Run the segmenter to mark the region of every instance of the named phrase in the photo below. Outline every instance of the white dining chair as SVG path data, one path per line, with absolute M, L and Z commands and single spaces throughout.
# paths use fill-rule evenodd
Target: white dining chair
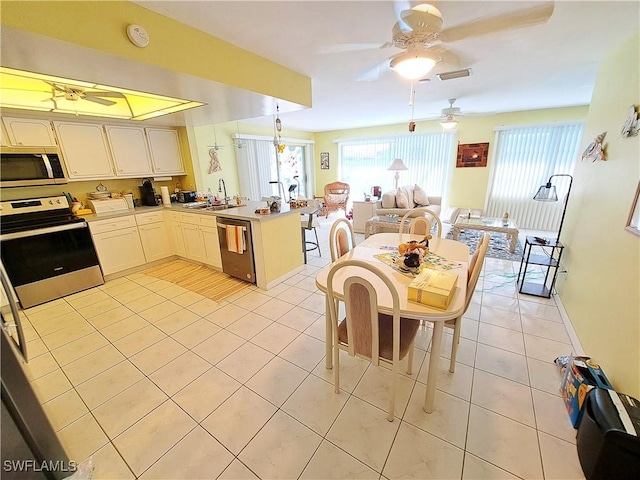
M 459 317 L 445 322 L 445 326 L 453 329 L 452 350 L 451 350 L 449 370 L 452 374 L 455 370 L 455 365 L 460 338 L 461 326 L 463 320 L 463 316 L 469 308 L 484 261 L 490 238 L 490 233 L 484 233 L 480 239 L 477 247 L 469 262 L 468 278 L 464 311 Z
M 403 216 L 399 228 L 399 243 L 402 243 L 404 236 L 406 226 L 405 223 L 410 217 L 411 219 L 408 230 L 408 234 L 414 234 L 425 235 L 431 232 L 431 230 L 434 222 L 437 226 L 433 236 L 441 237 L 443 228 L 441 220 L 435 212 L 425 207 L 420 207 L 412 209 Z
M 339 218 L 332 225 L 329 237 L 331 258 L 332 262 L 333 262 L 346 253 L 355 246 L 355 233 L 352 225 L 350 221 L 344 218 Z
M 330 270 L 327 279 L 327 297 L 333 337 L 333 363 L 335 393 L 340 392 L 339 364 L 339 353 L 341 349 L 346 350 L 350 356 L 357 356 L 369 359 L 374 365 L 379 366 L 381 361 L 392 364 L 393 380 L 387 419 L 391 422 L 394 418 L 395 401 L 397 382 L 400 375 L 400 362 L 407 356 L 407 373 L 411 375 L 413 358 L 414 342 L 419 326 L 419 321 L 400 317 L 399 297 L 396 287 L 375 265 L 359 260 L 347 260 L 336 263 Z M 378 297 L 384 295 L 392 299 L 392 315 L 378 312 Z M 339 302 L 344 302 L 345 319 L 339 320 Z M 375 279 L 377 287 L 386 290 L 378 292 L 372 283 Z M 347 275 L 340 275 L 345 268 L 351 269 Z M 336 291 L 343 291 L 343 299 L 339 298 Z

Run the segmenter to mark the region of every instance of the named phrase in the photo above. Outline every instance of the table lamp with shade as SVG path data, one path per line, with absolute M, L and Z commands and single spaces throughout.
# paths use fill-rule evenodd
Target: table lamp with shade
M 387 170 L 394 171 L 395 171 L 395 187 L 393 188 L 398 189 L 399 173 L 397 172 L 401 171 L 408 170 L 408 169 L 401 159 L 397 158 L 399 159 L 394 159 L 391 165 Z
M 539 188 L 533 199 L 537 201 L 552 202 L 558 201 L 558 198 L 555 186 L 550 182 L 553 177 L 569 177 L 570 181 L 566 197 L 556 241 L 556 244 L 560 239 L 560 235 L 563 224 L 568 203 L 569 196 L 571 189 L 573 177 L 568 174 L 555 174 L 550 176 L 547 183 Z

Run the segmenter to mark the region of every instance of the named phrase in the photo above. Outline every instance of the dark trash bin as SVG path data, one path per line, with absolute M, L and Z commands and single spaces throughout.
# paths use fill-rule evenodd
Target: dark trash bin
M 628 480 L 640 480 L 640 402 L 635 398 L 610 390 L 594 388 L 587 395 L 577 434 L 577 448 L 579 460 L 586 479 L 590 480 L 605 479 Z

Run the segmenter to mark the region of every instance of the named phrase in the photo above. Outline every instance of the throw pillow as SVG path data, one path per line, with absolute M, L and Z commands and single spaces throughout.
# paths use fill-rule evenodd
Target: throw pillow
M 396 206 L 396 191 L 394 191 L 390 192 L 384 193 L 381 200 L 382 208 L 395 208 Z
M 415 184 L 414 189 L 414 201 L 417 206 L 426 206 L 430 205 L 430 204 L 427 193 L 419 186 Z
M 409 190 L 405 187 L 399 187 L 396 193 L 396 203 L 398 208 L 403 209 L 413 208 L 413 196 Z

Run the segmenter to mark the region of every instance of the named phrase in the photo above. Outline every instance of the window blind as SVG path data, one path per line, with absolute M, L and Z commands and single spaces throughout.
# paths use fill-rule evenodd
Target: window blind
M 553 184 L 557 187 L 558 202 L 534 202 L 533 197 L 541 185 L 545 184 L 552 174 L 572 174 L 581 140 L 584 126 L 582 122 L 561 124 L 551 124 L 521 127 L 512 127 L 496 130 L 496 144 L 492 164 L 493 168 L 486 207 L 486 216 L 501 217 L 506 213 L 522 228 L 553 231 L 557 231 L 569 185 L 569 178 L 565 177 L 553 178 Z
M 386 137 L 374 137 L 337 140 L 339 148 L 340 180 L 350 184 L 351 200 L 363 200 L 365 194 L 370 194 L 371 186 L 381 186 L 383 192 L 393 190 L 395 172 L 387 170 L 395 158 L 401 158 L 409 170 L 399 172 L 399 186 L 419 184 L 430 196 L 443 196 L 442 204 L 446 205 L 447 188 L 449 181 L 453 159 L 455 132 L 437 132 L 433 133 L 402 135 Z

